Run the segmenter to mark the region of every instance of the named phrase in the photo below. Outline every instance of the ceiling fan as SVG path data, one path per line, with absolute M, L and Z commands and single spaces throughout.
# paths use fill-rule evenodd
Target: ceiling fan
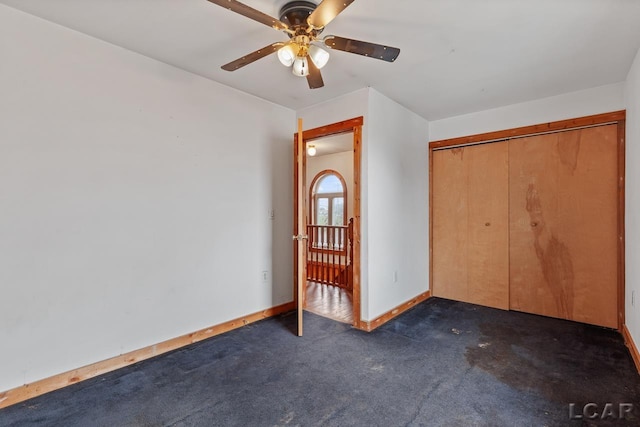
M 322 47 L 361 55 L 393 63 L 400 53 L 400 49 L 392 47 L 331 35 L 321 38 L 320 35 L 326 26 L 355 0 L 323 0 L 317 5 L 310 1 L 290 1 L 282 7 L 277 19 L 235 0 L 207 0 L 218 5 L 287 34 L 291 40 L 282 42 L 276 42 L 220 67 L 227 71 L 234 71 L 264 57 L 276 52 L 281 63 L 291 68 L 294 75 L 307 78 L 310 89 L 322 88 L 324 84 L 320 70 L 329 61 L 329 52 Z

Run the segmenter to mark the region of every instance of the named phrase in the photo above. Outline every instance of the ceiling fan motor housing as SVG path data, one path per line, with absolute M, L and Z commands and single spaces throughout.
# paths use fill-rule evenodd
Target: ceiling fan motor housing
M 280 10 L 279 15 L 279 19 L 290 27 L 294 31 L 296 35 L 309 32 L 307 30 L 308 26 L 307 19 L 311 13 L 315 10 L 317 6 L 315 3 L 308 1 L 292 1 L 285 4 Z M 319 34 L 323 29 L 318 30 L 314 30 L 315 34 Z

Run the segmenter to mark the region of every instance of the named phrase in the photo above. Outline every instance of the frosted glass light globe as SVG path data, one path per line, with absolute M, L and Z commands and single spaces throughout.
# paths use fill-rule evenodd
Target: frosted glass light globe
M 309 73 L 308 62 L 307 57 L 302 57 L 298 56 L 293 63 L 293 67 L 292 70 L 293 74 L 297 76 L 304 77 L 308 75 Z
M 315 45 L 311 45 L 308 50 L 309 56 L 318 69 L 323 68 L 327 63 L 329 59 L 330 55 L 327 51 Z
M 287 67 L 291 66 L 294 62 L 296 55 L 295 48 L 291 45 L 286 45 L 277 51 L 278 58 L 283 65 Z

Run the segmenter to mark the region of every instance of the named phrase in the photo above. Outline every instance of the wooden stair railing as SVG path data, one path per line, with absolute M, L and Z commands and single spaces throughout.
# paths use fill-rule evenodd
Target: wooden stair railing
M 353 289 L 352 270 L 353 247 L 352 243 L 353 231 L 353 219 L 350 219 L 347 226 L 307 225 L 308 244 L 307 275 L 307 280 L 319 283 L 331 285 L 349 290 Z

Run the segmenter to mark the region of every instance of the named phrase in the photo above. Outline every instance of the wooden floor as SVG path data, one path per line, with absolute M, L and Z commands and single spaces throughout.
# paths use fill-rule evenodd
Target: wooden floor
M 353 315 L 352 294 L 345 290 L 334 286 L 320 284 L 313 282 L 307 282 L 305 309 L 313 313 L 341 322 L 351 324 L 353 323 Z

